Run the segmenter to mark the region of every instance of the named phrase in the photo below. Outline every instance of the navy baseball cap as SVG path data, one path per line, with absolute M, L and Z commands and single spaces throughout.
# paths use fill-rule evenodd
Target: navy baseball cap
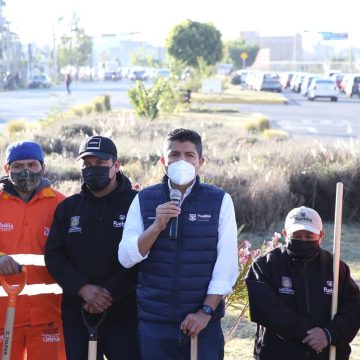
M 41 147 L 39 143 L 32 141 L 26 140 L 12 143 L 7 147 L 6 152 L 6 164 L 9 164 L 15 161 L 22 160 L 37 160 L 44 163 L 44 155 Z
M 117 158 L 117 149 L 114 143 L 110 138 L 96 135 L 86 139 L 84 139 L 80 146 L 79 150 L 79 154 L 77 160 L 78 160 L 86 156 L 95 156 L 102 159 L 107 160 L 113 157 Z

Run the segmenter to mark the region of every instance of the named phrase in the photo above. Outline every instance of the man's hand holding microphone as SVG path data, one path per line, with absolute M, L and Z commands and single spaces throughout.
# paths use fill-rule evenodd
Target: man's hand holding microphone
M 171 221 L 171 226 L 169 234 L 169 238 L 175 239 L 177 236 L 177 232 L 178 216 L 182 210 L 179 205 L 181 198 L 181 194 L 180 190 L 175 189 L 170 192 L 170 197 L 171 201 L 164 203 L 160 205 L 156 208 L 156 218 L 154 224 L 160 230 L 159 233 L 165 229 L 169 221 Z
M 170 228 L 169 234 L 169 238 L 176 239 L 177 237 L 178 217 L 181 212 L 179 205 L 182 195 L 180 190 L 175 189 L 170 191 L 170 201 L 157 206 L 156 211 L 156 217 L 154 223 L 148 228 L 144 232 L 138 239 L 138 244 L 140 253 L 144 256 L 148 253 L 150 249 L 155 242 L 157 238 L 161 231 L 165 229 L 169 221 L 172 221 Z

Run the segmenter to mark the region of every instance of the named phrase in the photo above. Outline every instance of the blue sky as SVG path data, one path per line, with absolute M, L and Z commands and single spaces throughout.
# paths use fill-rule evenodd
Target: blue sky
M 300 1 L 288 0 L 253 0 L 249 1 L 233 0 L 210 1 L 198 0 L 183 0 L 174 2 L 170 0 L 134 0 L 130 1 L 108 0 L 95 1 L 85 0 L 8 0 L 4 11 L 7 18 L 12 24 L 13 30 L 19 33 L 23 42 L 35 41 L 51 43 L 54 25 L 56 30 L 57 19 L 62 16 L 68 19 L 73 11 L 80 15 L 80 25 L 91 35 L 106 33 L 113 33 L 122 34 L 132 32 L 140 32 L 136 37 L 158 44 L 162 44 L 172 27 L 187 18 L 202 22 L 212 22 L 221 32 L 224 39 L 235 39 L 240 30 L 255 30 L 270 34 L 292 34 L 306 30 L 313 32 L 321 31 L 350 32 L 353 39 L 357 41 L 359 25 L 357 8 L 356 4 L 358 0 L 344 0 L 336 3 L 326 0 L 304 0 Z

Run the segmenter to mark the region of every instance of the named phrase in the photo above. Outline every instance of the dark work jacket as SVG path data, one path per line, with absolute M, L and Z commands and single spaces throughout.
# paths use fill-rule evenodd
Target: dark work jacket
M 165 230 L 161 232 L 150 251 L 148 258 L 140 263 L 138 288 L 137 290 L 138 298 L 139 318 L 146 321 L 167 322 L 181 322 L 190 313 L 198 311 L 206 296 L 208 287 L 217 257 L 218 229 L 220 211 L 224 194 L 222 190 L 211 185 L 200 184 L 198 177 L 190 194 L 186 197 L 181 206 L 181 213 L 178 220 L 178 236 L 176 240 L 169 240 L 170 221 Z M 169 197 L 168 178 L 164 176 L 163 183 L 142 190 L 139 194 L 140 207 L 145 230 L 153 223 L 156 215 L 156 207 L 160 204 L 170 201 Z M 223 302 L 220 303 L 213 318 L 220 318 L 223 314 Z
M 331 311 L 333 276 L 333 255 L 321 248 L 319 254 L 311 260 L 307 261 L 294 260 L 288 254 L 285 248 L 277 248 L 254 262 L 248 273 L 246 280 L 249 296 L 251 321 L 258 323 L 255 342 L 254 355 L 255 359 L 266 360 L 295 360 L 318 359 L 324 360 L 329 358 L 329 346 L 323 350 L 321 354 L 316 354 L 308 345 L 302 344 L 308 330 L 315 327 L 327 328 L 331 335 L 332 342 L 337 348 L 337 360 L 348 360 L 351 350 L 349 344 L 358 332 L 360 324 L 360 297 L 359 288 L 351 278 L 348 266 L 340 261 L 338 303 L 338 310 L 333 320 L 331 320 Z
M 131 269 L 126 269 L 118 262 L 118 245 L 121 240 L 128 209 L 137 192 L 131 188 L 131 182 L 119 172 L 117 178 L 119 185 L 114 191 L 103 197 L 95 197 L 89 190 L 86 185 L 82 185 L 81 192 L 69 197 L 59 204 L 56 211 L 46 246 L 45 255 L 46 266 L 51 274 L 63 289 L 62 310 L 63 321 L 74 325 L 81 323 L 81 312 L 82 300 L 78 293 L 81 287 L 87 284 L 100 285 L 108 290 L 113 297 L 114 303 L 108 310 L 105 322 L 123 322 L 136 321 L 136 298 L 137 266 Z

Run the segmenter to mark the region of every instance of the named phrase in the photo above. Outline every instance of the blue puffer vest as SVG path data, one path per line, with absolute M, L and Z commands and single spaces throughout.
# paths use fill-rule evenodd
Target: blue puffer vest
M 187 314 L 198 311 L 206 296 L 208 287 L 217 257 L 218 227 L 220 210 L 224 194 L 223 190 L 207 184 L 200 184 L 198 177 L 191 192 L 182 203 L 179 219 L 177 240 L 169 240 L 169 224 L 160 235 L 151 249 L 148 258 L 140 263 L 138 286 L 137 290 L 139 318 L 146 321 L 167 322 L 181 322 Z M 140 206 L 145 230 L 154 222 L 156 206 L 169 201 L 168 177 L 164 176 L 163 183 L 144 189 L 139 194 Z M 214 318 L 218 318 L 224 315 L 224 306 L 222 301 L 216 310 Z

